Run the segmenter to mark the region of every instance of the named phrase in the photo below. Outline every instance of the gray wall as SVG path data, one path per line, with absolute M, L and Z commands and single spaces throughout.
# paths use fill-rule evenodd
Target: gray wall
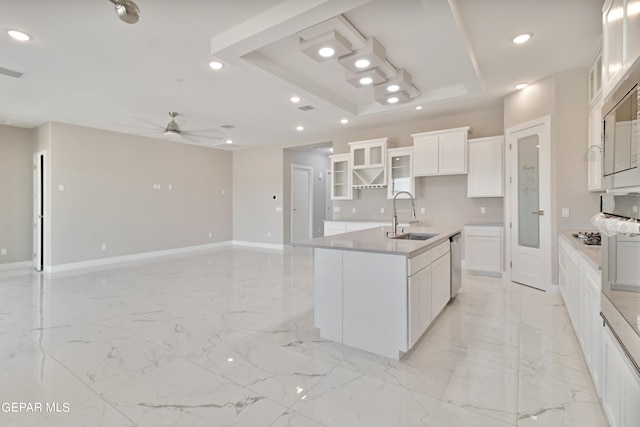
M 557 237 L 559 229 L 593 229 L 589 219 L 599 211 L 599 194 L 587 192 L 587 164 L 585 155 L 588 145 L 588 114 L 587 69 L 574 69 L 555 74 L 531 85 L 524 90 L 515 92 L 504 99 L 504 126 L 507 128 L 545 116 L 551 115 L 551 205 L 552 279 L 557 284 Z M 561 208 L 570 208 L 570 218 L 561 218 Z
M 232 156 L 230 152 L 52 122 L 49 133 L 44 129 L 40 131 L 39 144 L 45 147 L 49 138 L 50 186 L 51 208 L 50 219 L 51 233 L 50 264 L 57 265 L 95 259 L 208 244 L 232 240 L 231 219 L 232 215 L 231 178 Z M 159 184 L 162 188 L 154 191 L 153 184 Z M 107 245 L 107 250 L 100 249 L 103 243 Z
M 283 146 L 267 146 L 233 152 L 233 240 L 239 242 L 249 242 L 267 245 L 282 245 L 284 241 L 283 232 L 284 219 L 283 188 Z
M 32 130 L 0 125 L 0 248 L 7 249 L 7 255 L 0 255 L 0 265 L 4 264 L 29 261 L 32 259 L 32 226 L 33 206 L 32 199 L 33 177 L 32 168 L 35 136 Z
M 283 214 L 284 224 L 284 242 L 287 243 L 291 242 L 291 167 L 293 164 L 311 167 L 313 170 L 312 174 L 313 182 L 313 237 L 323 236 L 324 232 L 324 220 L 326 217 L 326 180 L 330 178 L 326 176 L 326 172 L 330 167 L 330 161 L 328 156 L 317 154 L 311 151 L 307 151 L 296 149 L 285 149 L 284 152 L 283 176 L 284 180 L 283 187 L 284 210 Z M 323 177 L 319 180 L 319 172 Z

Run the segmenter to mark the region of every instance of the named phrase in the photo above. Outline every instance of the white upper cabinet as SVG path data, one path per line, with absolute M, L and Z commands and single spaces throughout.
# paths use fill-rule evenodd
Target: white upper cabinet
M 330 155 L 331 163 L 331 200 L 351 200 L 353 192 L 351 181 L 351 175 L 352 173 L 350 165 L 351 157 L 350 153 L 344 154 Z
M 612 91 L 625 73 L 640 56 L 640 0 L 606 0 L 603 9 L 603 84 L 605 97 Z
M 419 176 L 463 174 L 467 173 L 467 136 L 469 127 L 462 127 L 453 129 L 412 134 L 414 145 L 414 175 Z
M 353 188 L 377 188 L 386 186 L 386 177 L 387 147 L 391 145 L 387 138 L 376 139 L 348 143 L 351 149 L 351 166 L 353 174 L 352 181 Z
M 478 197 L 504 197 L 504 136 L 496 136 L 468 140 L 468 163 L 467 190 L 469 198 Z
M 398 192 L 402 191 L 406 191 L 415 197 L 415 180 L 413 172 L 413 147 L 404 147 L 400 148 L 387 149 L 388 157 L 388 173 L 387 196 L 390 199 L 395 197 Z M 397 198 L 410 198 L 405 194 L 401 194 Z

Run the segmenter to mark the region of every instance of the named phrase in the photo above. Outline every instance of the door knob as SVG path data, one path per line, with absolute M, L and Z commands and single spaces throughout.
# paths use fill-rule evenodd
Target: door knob
M 540 215 L 540 216 L 544 215 L 544 211 L 543 210 L 540 210 L 532 212 L 532 214 L 536 215 Z

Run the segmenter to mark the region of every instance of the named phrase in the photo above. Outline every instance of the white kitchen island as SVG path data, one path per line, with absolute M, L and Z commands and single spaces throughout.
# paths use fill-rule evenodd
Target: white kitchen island
M 320 329 L 320 337 L 394 359 L 398 359 L 414 345 L 450 300 L 450 246 L 449 237 L 461 231 L 454 229 L 438 229 L 426 227 L 412 227 L 405 229 L 403 233 L 428 233 L 436 235 L 428 240 L 410 240 L 386 238 L 389 226 L 317 238 L 292 244 L 315 248 L 315 326 Z

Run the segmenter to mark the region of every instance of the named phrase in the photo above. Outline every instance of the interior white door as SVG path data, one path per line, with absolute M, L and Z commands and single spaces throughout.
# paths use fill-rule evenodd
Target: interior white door
M 296 165 L 292 165 L 291 182 L 292 193 L 291 202 L 292 210 L 291 214 L 292 230 L 292 242 L 310 239 L 312 236 L 312 169 L 308 167 Z
M 44 159 L 45 161 L 44 152 L 40 152 L 33 155 L 33 263 L 35 270 L 42 271 L 44 262 Z
M 550 118 L 545 118 L 507 129 L 510 153 L 510 203 L 510 234 L 511 280 L 523 284 L 544 290 L 549 290 L 551 285 L 550 172 Z

